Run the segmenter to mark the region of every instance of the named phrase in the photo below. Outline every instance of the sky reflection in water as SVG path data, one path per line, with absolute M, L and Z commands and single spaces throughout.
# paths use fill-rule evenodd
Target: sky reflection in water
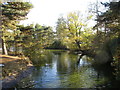
M 110 76 L 110 74 L 106 76 L 104 71 L 100 71 L 98 67 L 98 69 L 93 68 L 90 63 L 90 58 L 89 58 L 85 56 L 82 58 L 78 66 L 77 63 L 77 59 L 79 58 L 78 55 L 72 54 L 67 53 L 69 52 L 53 51 L 48 50 L 44 51 L 44 57 L 40 58 L 37 58 L 33 56 L 33 62 L 35 66 L 36 64 L 36 68 L 31 75 L 26 78 L 22 80 L 21 81 L 17 87 L 27 87 L 27 83 L 29 82 L 33 82 L 31 86 L 34 88 L 87 88 L 104 87 L 109 87 L 109 83 L 112 77 L 112 73 Z M 40 60 L 42 60 L 42 64 L 40 67 L 39 64 L 41 64 Z M 35 59 L 35 63 L 34 61 Z M 109 73 L 108 71 L 107 73 Z

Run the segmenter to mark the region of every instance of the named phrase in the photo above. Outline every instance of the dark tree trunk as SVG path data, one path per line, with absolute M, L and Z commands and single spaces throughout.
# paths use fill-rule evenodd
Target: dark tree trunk
M 78 65 L 80 63 L 80 59 L 85 55 L 83 54 L 82 53 L 79 57 L 78 61 L 77 62 Z
M 76 43 L 79 49 L 81 49 L 80 42 L 81 41 L 75 40 Z

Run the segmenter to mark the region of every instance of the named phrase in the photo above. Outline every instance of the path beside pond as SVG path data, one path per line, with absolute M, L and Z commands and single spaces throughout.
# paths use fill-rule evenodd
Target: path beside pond
M 2 78 L 0 80 L 2 83 L 2 88 L 11 88 L 15 86 L 21 79 L 27 76 L 32 72 L 34 68 L 32 64 L 28 62 L 31 62 L 28 60 L 26 60 L 21 57 L 15 56 L 1 55 L 0 56 L 0 62 L 2 69 L 2 76 L 1 74 Z
M 6 63 L 9 62 L 17 60 L 20 60 L 21 58 L 17 56 L 13 56 L 5 55 L 0 55 L 0 64 Z

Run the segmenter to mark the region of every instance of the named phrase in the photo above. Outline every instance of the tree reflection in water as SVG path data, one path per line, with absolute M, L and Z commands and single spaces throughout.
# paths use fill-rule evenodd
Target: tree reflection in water
M 98 88 L 105 87 L 119 87 L 119 85 L 117 86 L 114 84 L 113 86 L 113 82 L 116 83 L 115 76 L 113 75 L 113 71 L 114 71 L 112 67 L 104 65 L 100 66 L 97 65 L 97 66 L 91 64 L 93 60 L 93 59 L 86 56 L 83 56 L 80 61 L 79 64 L 76 64 L 79 57 L 79 56 L 74 54 L 70 54 L 70 53 L 66 51 L 48 50 L 42 50 L 42 54 L 41 55 L 41 51 L 34 52 L 34 56 L 32 52 L 31 54 L 31 61 L 32 59 L 34 66 L 35 64 L 36 69 L 31 75 L 26 78 L 22 80 L 21 81 L 17 86 L 18 87 L 23 87 L 23 84 L 22 84 L 24 81 L 24 85 L 28 83 L 29 82 L 34 82 L 33 85 L 30 85 L 34 88 L 91 88 L 100 87 Z

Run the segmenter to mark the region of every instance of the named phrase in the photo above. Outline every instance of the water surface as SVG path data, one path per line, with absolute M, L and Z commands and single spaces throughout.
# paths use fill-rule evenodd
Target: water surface
M 81 60 L 80 58 L 80 62 L 78 65 L 77 62 L 79 55 L 69 53 L 69 51 L 65 51 L 47 50 L 41 50 L 37 52 L 34 51 L 32 52 L 31 53 L 32 56 L 30 58 L 32 61 L 35 67 L 35 69 L 28 77 L 21 80 L 17 86 L 19 88 L 56 88 L 93 88 L 110 87 L 116 87 L 115 85 L 111 85 L 114 81 L 114 76 L 112 72 L 110 67 L 105 66 L 99 67 L 93 67 L 91 63 L 92 63 L 93 59 L 86 56 L 83 56 Z

